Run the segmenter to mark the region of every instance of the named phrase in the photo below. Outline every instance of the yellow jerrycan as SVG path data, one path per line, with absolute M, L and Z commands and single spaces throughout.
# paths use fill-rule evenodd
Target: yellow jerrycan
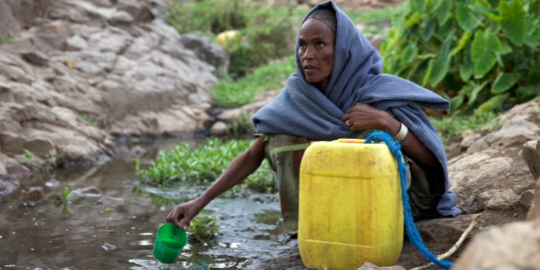
M 332 142 L 316 142 L 309 146 L 304 154 L 300 168 L 299 217 L 298 245 L 304 265 L 311 269 L 321 269 L 325 267 L 331 270 L 355 270 L 367 262 L 380 266 L 391 266 L 396 264 L 402 250 L 404 226 L 399 172 L 394 158 L 385 143 L 365 144 L 363 140 L 349 139 L 340 139 Z

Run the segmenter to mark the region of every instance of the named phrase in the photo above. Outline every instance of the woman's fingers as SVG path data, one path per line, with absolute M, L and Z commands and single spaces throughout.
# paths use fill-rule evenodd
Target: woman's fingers
M 181 228 L 183 228 L 179 222 L 180 219 L 184 218 L 183 210 L 181 207 L 177 206 L 170 212 L 166 219 L 167 222 L 169 223 L 173 223 L 176 227 Z

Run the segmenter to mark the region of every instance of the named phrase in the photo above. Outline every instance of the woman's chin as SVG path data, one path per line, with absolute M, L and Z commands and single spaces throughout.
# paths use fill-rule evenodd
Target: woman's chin
M 320 82 L 321 80 L 312 76 L 306 76 L 306 81 L 311 84 L 315 84 Z

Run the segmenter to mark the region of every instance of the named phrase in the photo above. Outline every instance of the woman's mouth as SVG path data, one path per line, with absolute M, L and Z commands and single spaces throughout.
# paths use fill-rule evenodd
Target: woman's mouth
M 304 68 L 304 72 L 313 72 L 319 69 L 314 66 L 308 65 L 303 67 Z

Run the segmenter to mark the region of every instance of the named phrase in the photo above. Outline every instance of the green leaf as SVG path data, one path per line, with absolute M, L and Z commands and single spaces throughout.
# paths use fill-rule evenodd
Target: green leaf
M 450 111 L 452 112 L 458 109 L 463 103 L 465 95 L 464 93 L 470 91 L 467 89 L 463 89 L 459 91 L 459 94 L 450 100 Z M 469 87 L 470 89 L 470 86 L 465 86 L 465 88 Z
M 519 79 L 519 74 L 515 73 L 507 73 L 501 72 L 496 79 L 492 86 L 491 92 L 494 94 L 499 94 L 503 93 L 512 87 Z
M 425 26 L 424 24 L 421 35 L 422 40 L 426 41 L 427 42 L 432 36 L 434 32 L 436 27 L 436 23 L 435 22 L 427 21 Z
M 476 25 L 475 20 L 475 15 L 472 9 L 469 8 L 465 3 L 457 2 L 456 5 L 456 15 L 457 21 L 460 27 L 466 31 L 472 31 Z
M 539 28 L 536 24 L 535 27 L 535 29 L 530 33 L 527 36 L 525 40 L 525 43 L 530 46 L 533 47 L 534 47 L 537 45 L 538 41 L 540 38 L 540 26 Z
M 510 3 L 504 0 L 500 2 L 499 9 L 499 13 L 501 18 L 500 23 L 501 28 L 503 32 L 512 42 L 518 46 L 522 46 L 524 44 L 526 37 L 526 30 L 527 25 L 526 18 L 526 13 L 524 9 L 523 4 L 521 0 L 514 0 Z
M 425 11 L 427 0 L 410 0 L 410 6 L 412 11 L 415 12 L 422 13 Z
M 486 113 L 491 112 L 501 107 L 504 102 L 507 98 L 509 94 L 503 94 L 501 95 L 497 95 L 491 98 L 487 101 L 480 105 L 477 110 L 481 113 Z
M 431 59 L 428 64 L 428 67 L 425 74 L 422 82 L 422 86 L 425 87 L 429 81 L 430 79 L 433 68 L 434 61 L 435 60 Z
M 512 52 L 512 48 L 510 47 L 506 41 L 500 41 L 500 43 L 501 47 L 499 51 L 496 52 L 500 54 L 503 55 L 504 55 Z
M 516 90 L 517 94 L 521 96 L 534 96 L 538 95 L 539 89 L 538 85 L 528 85 L 530 86 L 521 87 Z
M 482 77 L 493 68 L 497 61 L 497 56 L 494 52 L 500 50 L 500 43 L 498 39 L 494 33 L 487 28 L 485 32 L 480 30 L 476 32 L 475 37 L 472 43 L 471 53 L 471 57 L 474 63 L 474 71 L 475 77 L 480 78 Z
M 449 57 L 450 49 L 453 45 L 454 42 L 453 41 L 454 35 L 453 37 L 454 31 L 454 30 L 447 35 L 442 45 L 440 55 L 439 53 L 439 57 L 441 57 L 445 58 Z
M 402 66 L 404 64 L 410 63 L 416 58 L 417 52 L 417 46 L 415 43 L 411 43 L 403 50 L 401 58 L 401 62 Z
M 406 21 L 409 28 L 413 27 L 420 19 L 421 17 L 419 13 L 417 12 L 416 12 L 408 18 L 407 21 Z
M 471 91 L 469 95 L 468 105 L 469 105 L 473 104 L 476 100 L 479 92 L 482 90 L 489 81 L 485 81 L 484 83 L 478 86 L 475 86 Z
M 433 66 L 430 75 L 429 81 L 430 85 L 434 87 L 440 83 L 444 78 L 448 72 L 450 65 L 450 59 L 452 58 L 443 58 L 439 57 L 438 59 L 433 62 Z
M 451 12 L 452 10 L 452 1 L 450 0 L 437 0 L 441 2 L 435 14 L 436 17 L 438 21 L 439 25 L 444 25 L 450 18 L 452 14 Z
M 460 77 L 462 81 L 467 82 L 470 78 L 472 75 L 474 71 L 474 63 L 472 62 L 471 55 L 471 45 L 468 46 L 467 45 L 463 53 L 463 61 L 459 71 L 460 73 Z
M 453 22 L 452 20 L 448 20 L 444 25 L 440 25 L 439 23 L 439 30 L 438 28 L 437 33 L 440 37 L 444 37 L 448 35 L 454 28 Z
M 527 77 L 527 84 L 531 85 L 534 84 L 540 83 L 540 70 L 536 70 L 532 69 L 533 70 L 529 70 Z
M 472 36 L 472 32 L 465 32 L 461 38 L 458 43 L 458 46 L 454 49 L 450 55 L 451 57 L 455 55 L 461 51 L 467 44 L 469 40 Z

